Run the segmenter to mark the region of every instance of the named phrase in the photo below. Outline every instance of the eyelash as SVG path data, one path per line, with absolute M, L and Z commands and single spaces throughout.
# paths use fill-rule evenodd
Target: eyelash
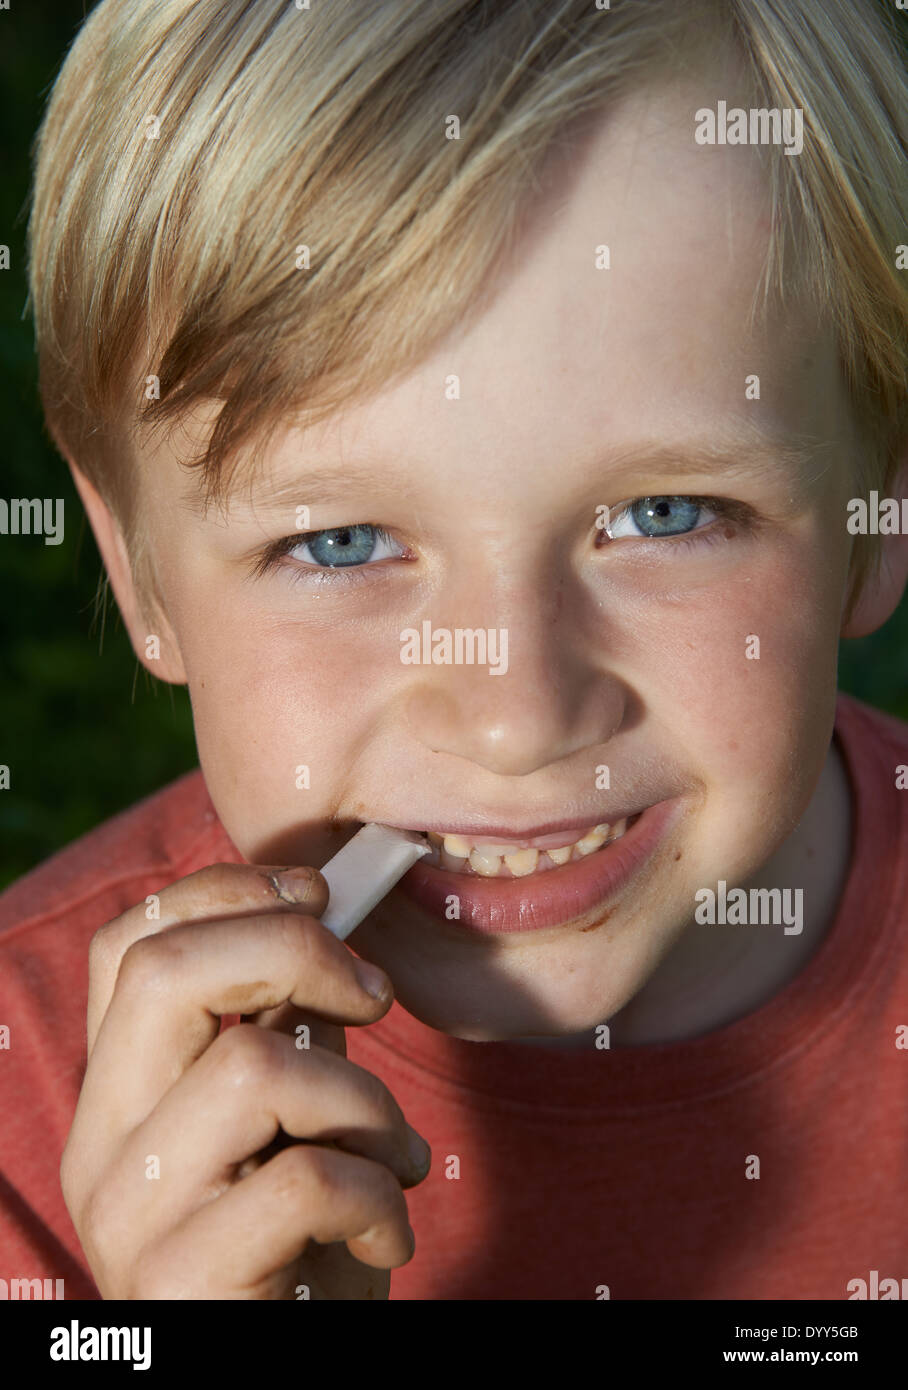
M 754 529 L 755 522 L 754 513 L 745 504 L 726 499 L 678 494 L 661 494 L 674 500 L 684 500 L 715 513 L 715 520 L 686 533 L 659 537 L 631 536 L 615 538 L 620 541 L 659 539 L 664 547 L 669 542 L 682 549 L 715 544 L 729 539 L 716 529 L 716 522 L 733 522 L 745 535 Z M 378 562 L 368 562 L 359 565 L 341 566 L 318 566 L 298 560 L 289 570 L 288 576 L 292 582 L 346 584 L 366 581 L 368 571 L 384 567 Z M 263 552 L 255 564 L 253 577 L 259 578 L 278 567 L 282 559 L 295 549 L 328 530 L 344 529 L 332 527 L 303 533 L 293 533 L 276 541 Z M 376 538 L 392 547 L 395 543 L 388 530 L 372 523 L 356 523 L 370 526 Z M 633 498 L 615 511 L 614 520 L 623 519 L 639 498 Z M 609 544 L 617 543 L 609 538 Z
M 288 568 L 288 576 L 292 582 L 319 583 L 357 583 L 366 579 L 365 571 L 383 567 L 375 562 L 346 566 L 317 566 L 308 562 L 298 561 Z M 341 530 L 343 526 L 302 533 L 298 532 L 281 538 L 263 552 L 256 564 L 253 573 L 256 579 L 280 565 L 281 560 L 293 550 L 329 530 Z M 392 547 L 396 543 L 386 529 L 371 523 L 356 523 L 368 525 L 375 535 L 376 540 L 383 541 Z
M 757 519 L 753 509 L 745 504 L 734 500 L 686 494 L 660 494 L 672 500 L 690 502 L 701 510 L 714 512 L 713 520 L 688 532 L 662 537 L 630 536 L 615 538 L 619 540 L 641 542 L 657 538 L 664 544 L 671 541 L 679 548 L 718 543 L 729 539 L 717 529 L 717 522 L 732 522 L 742 534 L 750 534 L 756 527 Z M 635 504 L 643 498 L 637 497 L 622 504 L 614 513 L 613 522 L 623 520 Z

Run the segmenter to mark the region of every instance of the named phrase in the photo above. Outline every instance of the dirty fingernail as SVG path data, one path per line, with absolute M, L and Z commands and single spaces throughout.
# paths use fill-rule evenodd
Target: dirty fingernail
M 313 894 L 317 880 L 317 871 L 309 866 L 295 866 L 274 871 L 266 875 L 279 897 L 284 901 L 296 904 L 302 904 Z

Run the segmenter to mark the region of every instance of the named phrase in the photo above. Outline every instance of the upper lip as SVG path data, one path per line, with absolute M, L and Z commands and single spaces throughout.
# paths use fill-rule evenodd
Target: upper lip
M 524 828 L 510 826 L 460 822 L 436 822 L 418 826 L 404 825 L 391 821 L 381 822 L 394 828 L 426 832 L 431 830 L 440 835 L 460 835 L 474 842 L 515 841 L 526 841 L 561 833 L 586 831 L 595 825 L 603 823 L 614 824 L 642 812 L 648 807 L 637 806 L 630 809 L 624 808 L 609 809 L 597 808 L 586 816 L 551 822 Z

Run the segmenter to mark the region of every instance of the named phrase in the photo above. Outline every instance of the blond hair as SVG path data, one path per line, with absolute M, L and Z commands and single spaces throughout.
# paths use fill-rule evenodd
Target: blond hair
M 761 294 L 785 293 L 795 225 L 805 231 L 797 280 L 833 320 L 855 416 L 868 448 L 857 485 L 887 485 L 906 418 L 906 291 L 895 256 L 906 225 L 904 59 L 895 13 L 873 0 L 616 0 L 601 10 L 590 0 L 312 0 L 311 10 L 272 0 L 102 0 L 77 34 L 58 75 L 36 140 L 33 199 L 28 230 L 30 300 L 34 309 L 41 393 L 50 434 L 99 489 L 121 522 L 137 574 L 145 562 L 130 452 L 142 431 L 176 421 L 204 399 L 223 403 L 206 450 L 194 461 L 209 499 L 225 496 L 239 447 L 302 415 L 309 424 L 412 367 L 474 304 L 508 248 L 544 157 L 569 125 L 726 35 L 743 53 L 760 105 L 804 110 L 805 144 L 798 159 L 770 149 L 773 219 Z M 853 551 L 853 580 L 859 584 L 872 558 L 872 537 Z M 159 377 L 160 399 L 145 399 L 145 380 Z M 445 122 L 456 114 L 461 138 L 445 139 Z

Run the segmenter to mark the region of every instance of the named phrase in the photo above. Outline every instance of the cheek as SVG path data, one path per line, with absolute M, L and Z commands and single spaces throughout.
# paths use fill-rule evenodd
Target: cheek
M 805 789 L 812 786 L 826 755 L 834 716 L 840 592 L 838 572 L 822 564 L 816 548 L 788 544 L 754 555 L 754 562 L 725 574 L 720 597 L 713 586 L 672 601 L 657 614 L 660 626 L 673 634 L 662 666 L 650 665 L 651 708 L 660 709 L 679 734 L 679 755 L 719 793 L 724 786 L 730 797 L 751 797 L 780 806 L 803 802 Z
M 338 769 L 349 767 L 366 711 L 357 699 L 366 654 L 352 641 L 338 641 L 328 632 L 302 631 L 298 625 L 252 622 L 248 626 L 222 615 L 184 625 L 180 637 L 188 678 L 200 761 L 210 793 L 230 836 L 244 853 L 248 845 L 280 826 L 299 826 L 329 814 L 341 787 Z

